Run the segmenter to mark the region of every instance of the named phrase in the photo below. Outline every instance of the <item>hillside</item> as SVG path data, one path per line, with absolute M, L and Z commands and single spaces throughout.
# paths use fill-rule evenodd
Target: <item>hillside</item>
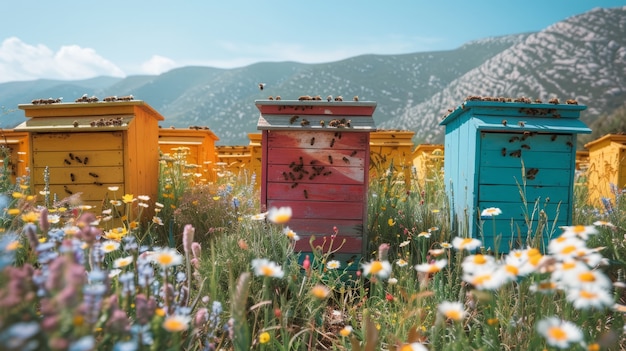
M 247 133 L 256 132 L 258 113 L 253 100 L 279 95 L 284 99 L 295 99 L 301 95 L 341 95 L 348 99 L 357 94 L 361 100 L 371 100 L 379 103 L 374 116 L 379 127 L 387 129 L 406 129 L 416 131 L 416 142 L 441 142 L 444 130 L 437 123 L 446 110 L 461 103 L 467 95 L 525 96 L 547 100 L 554 95 L 562 99 L 573 98 L 588 106 L 582 117 L 589 124 L 602 115 L 610 115 L 626 98 L 626 8 L 610 9 L 597 9 L 555 24 L 539 32 L 484 39 L 467 43 L 455 50 L 397 55 L 364 55 L 336 62 L 317 64 L 304 64 L 292 62 L 264 62 L 234 69 L 221 69 L 206 67 L 184 67 L 156 76 L 131 76 L 124 79 L 104 77 L 80 81 L 51 81 L 13 82 L 0 84 L 0 105 L 12 109 L 35 98 L 64 97 L 66 101 L 72 101 L 85 93 L 102 97 L 110 95 L 132 95 L 148 103 L 166 117 L 163 126 L 186 127 L 190 125 L 209 126 L 220 138 L 219 144 L 228 145 L 248 143 Z M 24 121 L 23 111 L 19 110 L 1 116 L 0 127 L 10 128 Z M 264 92 L 257 89 L 259 81 L 267 84 Z

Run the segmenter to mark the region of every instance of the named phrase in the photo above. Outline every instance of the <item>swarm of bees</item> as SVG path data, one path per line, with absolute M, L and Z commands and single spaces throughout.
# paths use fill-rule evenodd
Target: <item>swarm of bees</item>
M 88 94 L 85 94 L 79 98 L 74 101 L 77 103 L 92 103 L 97 102 L 100 100 L 95 96 L 93 96 L 89 97 Z
M 109 96 L 105 97 L 102 101 L 106 102 L 125 101 L 130 101 L 134 100 L 134 96 L 132 95 L 128 95 L 124 96 Z M 99 97 L 93 96 L 89 97 L 88 94 L 85 94 L 79 98 L 74 101 L 77 103 L 94 103 L 99 101 Z
M 95 127 L 116 126 L 121 126 L 123 125 L 123 121 L 122 117 L 117 117 L 115 118 L 111 118 L 106 120 L 103 118 L 91 121 L 90 124 L 91 127 Z
M 481 101 L 504 102 L 512 102 L 528 104 L 543 104 L 542 99 L 537 99 L 533 100 L 524 96 L 516 98 L 504 97 L 495 97 L 475 95 L 470 95 L 465 98 L 465 101 Z M 551 114 L 555 118 L 561 118 L 560 114 L 554 109 L 544 109 L 522 108 L 521 107 L 520 112 L 524 111 L 531 115 L 547 115 Z M 547 102 L 554 105 L 560 104 L 560 100 L 554 96 Z M 573 99 L 568 99 L 565 104 L 578 105 L 577 101 Z M 448 115 L 454 111 L 453 109 L 448 109 L 447 113 L 442 116 L 444 120 Z M 460 105 L 461 109 L 465 109 L 465 102 Z M 504 122 L 503 125 L 507 126 Z
M 331 127 L 342 128 L 350 128 L 351 126 L 351 120 L 345 119 L 347 118 L 344 118 L 340 119 L 333 119 L 327 124 Z
M 209 130 L 211 129 L 207 126 L 198 126 L 192 125 L 188 127 L 188 129 L 195 130 Z
M 41 99 L 35 99 L 30 102 L 34 105 L 47 104 L 61 103 L 63 99 L 61 96 L 60 98 L 53 99 L 55 98 Z

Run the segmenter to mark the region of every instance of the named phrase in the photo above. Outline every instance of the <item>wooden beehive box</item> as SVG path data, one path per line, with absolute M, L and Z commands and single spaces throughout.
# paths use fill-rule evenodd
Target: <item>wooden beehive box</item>
M 207 127 L 191 127 L 189 128 L 160 128 L 158 145 L 162 154 L 166 154 L 173 155 L 177 153 L 177 149 L 183 147 L 187 149 L 186 162 L 188 164 L 199 165 L 197 172 L 202 172 L 208 181 L 215 181 L 213 167 L 217 160 L 215 149 L 215 142 L 220 139 Z
M 590 129 L 579 120 L 580 114 L 586 107 L 578 105 L 482 101 L 466 101 L 446 117 L 440 124 L 446 126 L 444 172 L 446 185 L 450 198 L 453 225 L 459 234 L 482 239 L 485 247 L 507 253 L 510 248 L 524 246 L 528 230 L 525 219 L 531 215 L 536 201 L 545 212 L 551 224 L 556 220 L 557 225 L 570 225 L 572 220 L 573 202 L 573 187 L 576 153 L 576 134 L 581 133 L 590 133 Z M 487 222 L 481 233 L 480 224 L 481 210 L 497 206 L 503 213 L 495 218 L 496 228 L 494 233 L 491 218 L 481 218 Z M 538 214 L 535 212 L 531 230 L 536 229 Z M 526 204 L 521 200 L 524 186 Z
M 18 177 L 28 176 L 29 172 L 29 167 L 28 158 L 30 153 L 29 144 L 29 136 L 27 132 L 20 132 L 13 130 L 4 130 L 0 130 L 0 147 L 8 148 L 6 156 L 7 166 L 10 172 L 12 182 L 15 183 Z M 0 163 L 4 164 L 5 160 L 0 158 Z
M 262 133 L 248 133 L 249 138 L 250 158 L 250 162 L 249 169 L 250 173 L 256 175 L 256 185 L 260 186 L 261 173 L 262 169 Z
M 335 258 L 345 261 L 356 256 L 360 259 L 367 248 L 367 192 L 369 180 L 370 134 L 375 128 L 372 116 L 377 105 L 373 102 L 287 101 L 256 100 L 255 104 L 261 113 L 257 126 L 262 132 L 262 159 L 261 202 L 265 208 L 288 206 L 292 208 L 293 216 L 288 226 L 299 234 L 302 239 L 296 243 L 296 251 L 311 252 L 310 237 L 315 236 L 314 245 L 322 245 L 325 236 L 328 241 L 335 225 L 339 232 L 334 244 L 335 250 L 345 238 L 346 241 Z
M 413 151 L 413 165 L 415 168 L 416 177 L 420 186 L 424 187 L 427 182 L 432 182 L 438 179 L 443 174 L 444 162 L 444 144 L 419 144 Z
M 108 187 L 119 186 L 118 194 L 149 195 L 153 200 L 157 197 L 159 152 L 158 143 L 158 122 L 164 119 L 160 114 L 142 100 L 128 101 L 85 103 L 62 103 L 43 105 L 24 104 L 19 106 L 25 113 L 28 120 L 14 129 L 29 132 L 31 151 L 30 157 L 32 190 L 37 193 L 45 188 L 44 169 L 49 166 L 49 191 L 60 199 L 72 194 L 80 192 L 83 203 L 95 207 L 94 211 L 99 211 L 104 200 L 109 196 Z
M 216 152 L 219 163 L 217 169 L 218 172 L 228 171 L 235 175 L 239 175 L 248 169 L 251 161 L 250 147 L 247 145 L 233 145 L 229 146 L 221 145 L 216 147 Z
M 601 198 L 607 198 L 614 203 L 615 197 L 614 192 L 611 188 L 621 189 L 626 187 L 626 135 L 618 134 L 608 134 L 584 145 L 589 151 L 589 166 L 586 172 L 589 198 L 589 203 L 595 206 L 602 206 Z
M 403 130 L 378 130 L 370 134 L 370 173 L 374 178 L 383 175 L 393 165 L 393 171 L 402 176 L 405 181 L 405 185 L 410 189 L 410 185 L 412 162 L 412 151 L 413 145 L 412 138 L 416 132 Z

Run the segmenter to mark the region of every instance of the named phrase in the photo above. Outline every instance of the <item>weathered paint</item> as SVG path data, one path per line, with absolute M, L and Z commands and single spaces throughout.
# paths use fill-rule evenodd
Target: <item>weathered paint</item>
M 444 172 L 445 182 L 450 199 L 452 224 L 458 235 L 475 237 L 483 240 L 485 247 L 507 253 L 512 247 L 524 246 L 529 231 L 534 234 L 540 210 L 546 215 L 551 225 L 569 225 L 572 221 L 576 134 L 591 132 L 578 118 L 585 106 L 552 104 L 533 104 L 485 101 L 466 101 L 440 123 L 446 127 Z M 481 211 L 491 206 L 502 209 L 502 215 L 493 218 L 481 217 Z M 552 232 L 545 229 L 543 238 L 544 243 Z

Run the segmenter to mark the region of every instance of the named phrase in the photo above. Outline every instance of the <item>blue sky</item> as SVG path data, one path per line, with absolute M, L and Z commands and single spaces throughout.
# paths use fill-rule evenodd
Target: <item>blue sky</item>
M 157 0 L 49 1 L 22 0 L 3 3 L 0 21 L 0 82 L 45 78 L 62 79 L 82 79 L 101 75 L 124 76 L 140 74 L 159 74 L 176 67 L 195 65 L 229 68 L 238 67 L 261 61 L 294 61 L 308 63 L 331 62 L 363 54 L 396 54 L 453 49 L 469 41 L 487 37 L 541 30 L 554 23 L 597 7 L 620 7 L 626 5 L 626 0 L 543 0 L 509 1 L 505 0 L 443 1 L 402 0 L 394 1 L 345 0 L 335 1 L 277 1 L 209 0 L 165 1 Z

